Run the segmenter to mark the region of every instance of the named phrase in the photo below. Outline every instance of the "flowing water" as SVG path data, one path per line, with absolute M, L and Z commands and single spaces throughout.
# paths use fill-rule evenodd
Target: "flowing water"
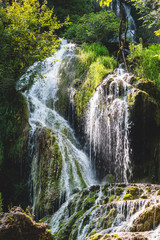
M 141 190 L 135 200 L 130 200 L 124 201 L 123 198 L 125 196 L 127 188 L 134 185 L 126 185 L 116 184 L 114 185 L 108 185 L 96 186 L 93 192 L 93 187 L 88 192 L 84 193 L 84 191 L 78 194 L 73 195 L 70 200 L 63 204 L 61 208 L 54 214 L 50 223 L 51 229 L 53 234 L 57 233 L 56 234 L 56 240 L 65 239 L 62 237 L 66 230 L 65 227 L 70 229 L 69 239 L 85 240 L 89 238 L 88 235 L 92 232 L 96 232 L 101 235 L 105 237 L 105 234 L 119 234 L 123 236 L 129 236 L 123 239 L 130 239 L 129 234 L 135 236 L 139 234 L 136 228 L 138 224 L 142 226 L 150 221 L 149 216 L 153 219 L 153 214 L 156 220 L 159 213 L 157 212 L 160 206 L 160 198 L 156 192 L 160 187 L 156 185 L 150 186 L 152 190 L 150 194 L 145 190 L 148 185 L 142 184 L 135 184 L 134 187 L 137 187 Z M 153 220 L 151 228 L 154 230 L 141 233 L 149 240 L 158 239 L 160 227 L 154 228 L 154 222 Z M 119 196 L 119 200 L 114 199 L 110 202 L 106 202 L 106 196 L 115 196 L 118 194 Z M 92 196 L 93 200 L 92 204 L 86 204 L 87 199 Z M 141 199 L 144 194 L 148 195 L 148 199 Z M 119 189 L 124 189 L 120 194 L 118 193 Z M 151 209 L 155 209 L 153 213 Z M 68 224 L 72 221 L 72 225 Z M 63 221 L 63 226 L 60 225 Z M 72 205 L 72 211 L 70 210 Z M 132 238 L 135 239 L 140 239 L 138 238 Z M 148 216 L 147 218 L 144 216 Z
M 122 3 L 122 10 L 125 18 L 129 17 L 128 18 L 128 26 L 127 37 L 129 40 L 130 41 L 136 41 L 136 24 L 133 17 L 132 18 L 131 10 L 131 6 L 125 3 Z M 119 0 L 115 0 L 115 2 L 110 3 L 110 9 L 114 11 L 115 11 L 117 17 L 120 17 L 120 9 Z M 124 34 L 122 34 L 122 38 L 124 38 Z M 117 40 L 118 42 L 118 39 L 113 39 L 114 41 Z
M 62 169 L 60 183 L 60 188 L 61 198 L 66 199 L 66 201 L 75 189 L 81 190 L 85 186 L 89 186 L 95 183 L 90 164 L 87 157 L 84 152 L 80 151 L 77 147 L 77 140 L 75 139 L 73 130 L 70 127 L 67 121 L 58 114 L 55 110 L 55 105 L 58 100 L 57 98 L 58 84 L 58 75 L 59 67 L 65 55 L 69 56 L 74 54 L 74 44 L 67 44 L 67 42 L 63 41 L 60 49 L 56 53 L 55 57 L 50 57 L 45 60 L 40 68 L 41 70 L 40 74 L 46 77 L 42 78 L 36 78 L 35 82 L 29 91 L 24 93 L 28 102 L 29 112 L 29 123 L 31 127 L 30 135 L 30 139 L 34 139 L 34 136 L 37 128 L 49 128 L 53 132 L 61 152 L 62 156 Z M 36 143 L 32 141 L 30 145 L 30 154 L 33 160 L 32 164 L 31 175 L 31 182 L 33 182 L 33 209 L 35 209 L 37 201 L 42 191 L 41 186 L 37 190 L 36 175 L 37 177 L 38 166 L 37 153 L 33 150 Z
M 90 152 L 90 158 L 93 163 L 95 171 L 96 173 L 97 166 L 99 163 L 99 157 L 97 155 L 102 157 L 103 161 L 101 165 L 105 167 L 107 173 L 107 170 L 115 176 L 115 180 L 120 182 L 127 182 L 131 179 L 132 173 L 130 155 L 129 133 L 129 129 L 131 124 L 129 121 L 129 112 L 127 100 L 127 97 L 132 90 L 130 84 L 128 83 L 130 76 L 128 73 L 126 73 L 121 67 L 116 70 L 114 74 L 109 75 L 105 78 L 100 86 L 98 86 L 94 95 L 90 100 L 86 114 L 85 127 L 86 134 L 89 140 Z

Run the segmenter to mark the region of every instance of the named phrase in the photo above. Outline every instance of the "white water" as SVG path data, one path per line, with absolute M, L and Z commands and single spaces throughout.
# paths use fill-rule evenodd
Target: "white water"
M 128 17 L 128 25 L 127 38 L 131 41 L 135 41 L 136 39 L 136 25 L 134 20 L 131 14 L 131 6 L 124 4 L 122 4 L 125 11 L 126 17 Z
M 73 130 L 70 127 L 67 121 L 58 114 L 55 110 L 55 105 L 58 100 L 57 96 L 58 86 L 58 73 L 60 65 L 64 56 L 72 56 L 74 53 L 74 45 L 69 43 L 68 45 L 66 41 L 62 41 L 61 48 L 56 52 L 55 57 L 51 57 L 47 58 L 45 62 L 41 65 L 41 74 L 45 76 L 44 78 L 36 78 L 34 84 L 29 91 L 24 93 L 28 101 L 29 113 L 29 123 L 31 127 L 30 136 L 34 136 L 36 129 L 46 127 L 52 130 L 60 149 L 62 156 L 62 169 L 60 183 L 60 187 L 61 197 L 68 199 L 75 189 L 81 190 L 85 186 L 83 185 L 89 186 L 95 183 L 90 164 L 86 155 L 76 147 L 76 141 Z M 38 168 L 38 162 L 36 153 L 33 153 L 32 155 L 33 163 L 32 161 L 31 179 L 33 182 L 33 209 L 35 209 L 39 197 L 41 193 L 41 183 L 39 189 L 37 189 L 36 179 Z M 32 145 L 31 148 L 35 148 Z M 34 68 L 34 66 L 30 69 Z M 26 76 L 27 79 L 27 73 Z
M 155 191 L 153 185 L 153 193 L 149 194 L 148 199 L 140 199 L 130 200 L 126 201 L 122 200 L 124 195 L 126 194 L 126 190 L 127 186 L 125 187 L 123 192 L 120 197 L 119 201 L 114 201 L 110 203 L 104 204 L 104 198 L 110 195 L 111 191 L 113 195 L 113 190 L 112 186 L 108 187 L 108 192 L 104 194 L 104 190 L 106 187 L 102 186 L 93 191 L 96 194 L 95 202 L 91 207 L 85 208 L 86 199 L 92 196 L 92 191 L 88 191 L 88 195 L 84 199 L 83 191 L 78 197 L 78 194 L 72 196 L 68 202 L 64 203 L 60 209 L 54 214 L 50 223 L 51 229 L 53 234 L 58 231 L 58 240 L 59 238 L 59 231 L 61 232 L 62 229 L 58 229 L 59 224 L 63 221 L 64 226 L 75 216 L 78 211 L 85 209 L 84 213 L 79 218 L 74 221 L 73 226 L 73 234 L 77 231 L 76 235 L 75 240 L 81 240 L 88 239 L 87 237 L 90 232 L 96 230 L 97 233 L 104 234 L 110 234 L 117 233 L 119 236 L 119 233 L 124 233 L 123 236 L 125 236 L 125 233 L 129 233 L 132 226 L 134 226 L 136 219 L 139 219 L 140 214 L 144 214 L 147 209 L 151 209 L 156 206 L 159 206 L 160 202 L 160 196 L 156 197 L 156 189 Z M 144 235 L 148 237 L 148 240 L 159 240 L 160 227 L 156 227 L 155 231 L 145 232 Z M 116 212 L 116 216 L 114 216 L 112 225 L 108 228 L 105 227 L 110 218 L 106 218 L 112 210 Z M 145 184 L 137 184 L 142 191 L 139 195 L 139 199 L 141 195 L 146 194 L 145 188 L 146 188 Z M 78 205 L 81 200 L 81 204 L 78 209 L 73 205 L 69 203 L 77 202 Z M 71 209 L 71 205 L 73 213 L 71 215 L 69 212 Z M 155 185 L 155 189 L 157 188 Z M 76 228 L 78 225 L 78 229 Z
M 85 128 L 86 134 L 90 140 L 89 142 L 90 148 L 90 159 L 94 166 L 95 172 L 97 167 L 96 157 L 97 153 L 101 154 L 105 160 L 107 171 L 112 171 L 117 181 L 122 181 L 127 182 L 131 179 L 132 173 L 130 155 L 129 132 L 130 125 L 129 120 L 129 113 L 128 108 L 127 97 L 130 92 L 130 86 L 127 82 L 130 76 L 121 68 L 116 71 L 118 72 L 108 76 L 96 90 L 94 96 L 90 99 L 86 115 L 86 124 Z M 110 170 L 110 168 L 114 169 L 115 170 Z
M 128 26 L 127 37 L 129 40 L 130 41 L 135 41 L 136 39 L 136 25 L 134 20 L 131 14 L 131 6 L 125 3 L 122 3 L 122 7 L 126 18 L 127 16 L 128 18 Z M 115 10 L 116 16 L 119 17 L 120 17 L 120 13 L 119 0 L 116 0 L 115 4 L 115 8 L 113 4 L 114 3 L 110 4 L 110 9 L 114 11 L 114 8 Z M 118 39 L 113 39 L 114 41 L 118 41 Z M 122 34 L 122 38 L 124 38 L 124 34 Z

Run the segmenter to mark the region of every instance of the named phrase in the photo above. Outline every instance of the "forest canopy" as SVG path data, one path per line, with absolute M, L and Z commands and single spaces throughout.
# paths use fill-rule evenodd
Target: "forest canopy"
M 58 46 L 59 46 L 60 42 L 55 34 L 56 30 L 63 26 L 63 24 L 60 24 L 52 9 L 49 9 L 47 5 L 47 1 L 44 1 L 41 5 L 38 0 L 25 0 L 22 2 L 14 1 L 10 5 L 8 1 L 3 4 L 1 0 L 0 11 L 0 46 L 1 50 L 0 63 L 1 61 L 0 70 L 0 81 L 1 89 L 8 89 L 9 86 L 13 87 L 18 79 L 30 65 L 37 61 L 45 59 L 45 57 L 50 55 L 54 53 Z

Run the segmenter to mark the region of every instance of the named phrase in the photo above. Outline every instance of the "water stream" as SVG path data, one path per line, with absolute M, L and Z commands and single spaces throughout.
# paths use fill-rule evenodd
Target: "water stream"
M 115 176 L 115 180 L 121 182 L 127 182 L 131 179 L 132 173 L 130 155 L 129 133 L 129 129 L 131 124 L 129 121 L 129 112 L 128 108 L 127 97 L 132 90 L 129 81 L 130 75 L 124 71 L 120 66 L 114 73 L 109 75 L 105 78 L 100 86 L 98 86 L 94 95 L 90 100 L 88 106 L 86 114 L 85 127 L 86 135 L 88 136 L 90 149 L 90 158 L 95 170 L 101 165 L 107 170 Z M 100 162 L 100 155 L 103 160 L 103 163 Z
M 59 67 L 65 55 L 69 56 L 74 54 L 74 44 L 67 44 L 67 42 L 63 40 L 60 49 L 56 53 L 55 57 L 50 57 L 46 59 L 41 66 L 41 74 L 45 78 L 37 78 L 34 83 L 30 90 L 25 92 L 25 95 L 28 102 L 29 112 L 29 123 L 31 127 L 30 134 L 30 139 L 32 139 L 30 146 L 31 158 L 32 156 L 31 182 L 33 182 L 33 211 L 36 207 L 36 205 L 42 190 L 41 188 L 41 184 L 37 185 L 36 181 L 40 181 L 37 177 L 38 165 L 38 154 L 33 150 L 36 143 L 32 140 L 35 139 L 36 130 L 40 128 L 47 128 L 51 130 L 56 138 L 56 140 L 60 149 L 62 157 L 62 169 L 60 183 L 60 190 L 61 198 L 67 200 L 72 193 L 75 189 L 80 190 L 85 186 L 90 186 L 96 182 L 92 173 L 92 169 L 87 157 L 84 152 L 77 148 L 77 140 L 75 139 L 74 132 L 69 125 L 68 122 L 55 111 L 55 105 L 58 99 L 57 97 L 58 85 L 58 75 Z

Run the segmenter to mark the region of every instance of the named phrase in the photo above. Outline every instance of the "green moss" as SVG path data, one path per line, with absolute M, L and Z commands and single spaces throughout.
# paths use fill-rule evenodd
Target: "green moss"
M 146 187 L 146 191 L 148 192 L 152 192 L 151 191 L 150 187 Z
M 88 102 L 93 95 L 96 87 L 102 80 L 107 74 L 111 73 L 116 66 L 116 62 L 113 57 L 105 56 L 104 55 L 104 51 L 100 51 L 100 47 L 101 48 L 105 47 L 101 45 L 100 44 L 98 48 L 94 47 L 95 48 L 90 49 L 90 45 L 85 45 L 85 47 L 82 46 L 79 50 L 79 52 L 76 65 L 76 77 L 74 78 L 78 79 L 78 83 L 79 83 L 76 89 L 75 100 L 76 112 L 79 117 L 80 117 L 86 108 Z
M 112 184 L 113 182 L 114 184 L 115 178 L 112 174 L 111 174 L 107 174 L 106 176 L 108 183 Z
M 110 203 L 115 200 L 116 196 L 114 195 L 112 195 L 109 197 L 109 201 L 108 202 Z
M 92 235 L 90 239 L 93 240 L 98 240 L 103 236 L 101 234 L 97 234 L 93 236 Z
M 115 187 L 111 189 L 111 194 L 118 195 L 119 196 L 123 193 L 124 189 L 123 187 Z
M 102 223 L 102 227 L 106 229 L 111 227 L 112 224 L 117 214 L 117 210 L 115 208 L 111 208 L 107 215 L 107 216 L 104 217 Z
M 86 185 L 86 184 L 83 179 L 79 166 L 77 161 L 75 159 L 75 162 L 77 170 L 78 175 L 81 182 L 82 188 L 88 187 Z
M 41 217 L 41 212 L 48 214 L 52 214 L 52 209 L 55 203 L 59 201 L 60 193 L 59 182 L 61 174 L 62 164 L 62 156 L 57 142 L 54 134 L 50 129 L 44 128 L 42 129 L 38 129 L 35 134 L 36 136 L 39 140 L 36 144 L 35 149 L 35 159 L 38 158 L 38 162 L 37 169 L 33 174 L 33 180 L 34 184 L 36 187 L 36 192 L 35 194 L 39 196 L 36 200 L 36 213 L 38 213 Z
M 126 189 L 126 194 L 123 199 L 124 200 L 130 200 L 126 198 L 130 198 L 131 201 L 131 199 L 135 199 L 139 198 L 139 197 L 142 193 L 142 189 L 140 189 L 136 186 L 131 186 Z
M 147 199 L 148 198 L 146 194 L 143 194 L 141 197 L 141 199 Z
M 69 222 L 68 219 L 60 225 L 59 224 L 59 229 L 56 235 L 56 239 L 58 240 L 75 239 L 76 239 L 78 230 L 78 226 L 79 226 L 77 222 L 78 219 L 84 214 L 84 210 L 80 210 L 82 211 L 79 211 L 75 214 L 70 217 Z M 74 234 L 73 232 L 74 229 Z
M 127 97 L 127 103 L 131 106 L 133 106 L 135 101 L 136 94 L 129 93 Z
M 124 201 L 129 200 L 133 200 L 135 198 L 130 194 L 126 194 L 123 198 Z

